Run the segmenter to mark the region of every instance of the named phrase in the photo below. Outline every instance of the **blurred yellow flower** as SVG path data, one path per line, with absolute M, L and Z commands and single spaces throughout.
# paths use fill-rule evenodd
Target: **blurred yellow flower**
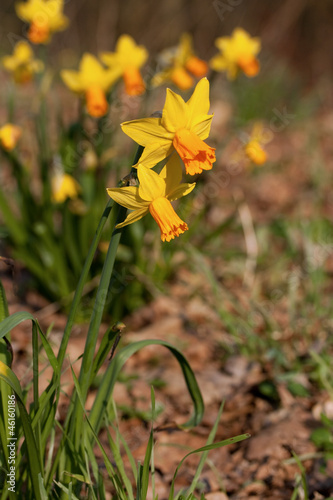
M 76 180 L 72 176 L 61 171 L 55 173 L 51 180 L 52 201 L 55 203 L 63 203 L 69 198 L 73 200 L 77 198 L 81 190 L 80 186 Z
M 179 45 L 175 49 L 168 49 L 162 53 L 160 58 L 162 65 L 165 65 L 165 69 L 155 75 L 152 80 L 153 85 L 157 86 L 167 81 L 171 81 L 182 90 L 187 90 L 195 84 L 192 75 L 198 78 L 204 77 L 208 71 L 208 64 L 204 61 L 196 56 L 193 49 L 191 35 L 186 33 L 181 36 Z
M 108 70 L 103 67 L 96 57 L 86 52 L 82 57 L 79 67 L 79 71 L 65 70 L 61 70 L 61 77 L 69 89 L 76 93 L 85 95 L 87 110 L 90 115 L 94 117 L 100 117 L 106 114 L 108 110 L 108 104 L 106 98 L 106 93 L 117 78 L 114 71 Z
M 44 44 L 49 42 L 53 33 L 66 29 L 69 23 L 68 18 L 63 14 L 64 0 L 27 0 L 29 1 L 17 3 L 15 7 L 18 17 L 29 24 L 28 39 L 35 44 Z
M 244 150 L 247 157 L 256 165 L 262 165 L 266 162 L 268 157 L 266 152 L 263 148 L 262 145 L 267 143 L 271 141 L 273 135 L 271 131 L 267 129 L 265 131 L 262 122 L 257 122 L 259 123 L 254 124 L 249 140 L 244 146 Z
M 22 133 L 22 129 L 19 127 L 15 125 L 8 123 L 6 124 L 0 128 L 0 141 L 1 145 L 6 151 L 10 151 L 14 149 Z
M 123 223 L 116 225 L 119 228 L 123 227 L 140 219 L 150 212 L 161 230 L 161 241 L 168 241 L 185 232 L 188 228 L 187 224 L 181 220 L 173 208 L 170 202 L 190 193 L 194 189 L 195 184 L 181 183 L 182 171 L 179 159 L 175 154 L 159 174 L 140 163 L 137 168 L 139 183 L 139 187 L 131 186 L 127 187 L 107 189 L 108 194 L 114 201 L 127 208 L 133 210 L 127 217 Z
M 128 95 L 134 96 L 143 94 L 145 90 L 145 85 L 139 70 L 145 63 L 148 57 L 148 51 L 141 45 L 137 45 L 133 39 L 133 38 L 125 34 L 120 36 L 117 42 L 115 52 L 104 52 L 99 55 L 101 59 L 116 75 L 116 79 L 123 78 L 125 85 L 125 90 Z
M 15 45 L 12 56 L 6 56 L 2 58 L 2 63 L 5 69 L 11 73 L 16 83 L 25 83 L 31 81 L 34 73 L 41 72 L 44 66 L 42 61 L 34 58 L 34 55 L 30 45 L 24 41 L 20 41 Z
M 236 28 L 230 37 L 221 37 L 216 39 L 215 43 L 221 53 L 213 57 L 210 62 L 210 66 L 217 71 L 227 71 L 227 77 L 231 80 L 235 79 L 240 69 L 249 77 L 253 77 L 258 74 L 260 67 L 259 62 L 256 57 L 261 48 L 261 43 L 259 38 L 252 38 L 246 31 L 241 28 Z
M 186 173 L 193 175 L 212 168 L 212 165 L 215 161 L 215 149 L 208 146 L 203 140 L 208 137 L 213 116 L 207 114 L 210 106 L 209 97 L 209 81 L 204 77 L 198 83 L 190 99 L 185 103 L 181 97 L 168 88 L 165 104 L 161 118 L 152 117 L 125 122 L 121 125 L 124 132 L 139 144 L 145 147 L 142 155 L 139 161 L 147 166 L 152 167 L 172 153 L 176 149 L 185 165 Z

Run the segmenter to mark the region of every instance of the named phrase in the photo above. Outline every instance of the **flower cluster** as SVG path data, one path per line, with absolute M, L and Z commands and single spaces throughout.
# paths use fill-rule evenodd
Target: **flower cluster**
M 188 227 L 176 214 L 170 202 L 191 192 L 196 184 L 181 183 L 182 163 L 185 168 L 185 173 L 192 176 L 211 169 L 216 160 L 215 149 L 206 144 L 210 131 L 213 115 L 209 113 L 209 83 L 205 76 L 210 68 L 216 71 L 225 71 L 229 79 L 234 79 L 241 71 L 248 77 L 256 76 L 260 68 L 257 56 L 260 50 L 260 39 L 252 37 L 241 28 L 236 28 L 230 37 L 221 37 L 216 40 L 216 45 L 220 51 L 208 63 L 198 57 L 193 47 L 192 37 L 188 34 L 182 35 L 178 46 L 163 51 L 158 61 L 159 71 L 151 78 L 152 87 L 170 82 L 182 90 L 188 90 L 194 86 L 196 78 L 200 79 L 189 100 L 185 102 L 182 97 L 167 88 L 165 104 L 161 115 L 124 122 L 121 126 L 125 133 L 144 148 L 136 168 L 139 185 L 108 189 L 108 193 L 116 202 L 133 211 L 119 227 L 135 222 L 149 211 L 160 227 L 162 241 L 168 241 L 184 232 Z M 87 112 L 91 117 L 100 118 L 108 113 L 111 88 L 122 78 L 126 95 L 137 96 L 145 93 L 146 85 L 140 71 L 149 57 L 145 47 L 136 43 L 131 36 L 123 34 L 117 41 L 114 52 L 101 52 L 98 58 L 89 53 L 83 53 L 78 70 L 62 69 L 61 77 L 66 86 L 84 100 Z M 54 33 L 64 30 L 70 22 L 64 14 L 64 0 L 26 0 L 16 4 L 17 15 L 28 24 L 27 38 L 34 44 L 48 44 Z M 36 73 L 44 71 L 44 64 L 35 58 L 31 45 L 26 41 L 20 41 L 15 45 L 12 56 L 3 57 L 2 64 L 17 84 L 30 81 Z M 80 195 L 80 185 L 63 168 L 51 181 L 52 198 L 55 203 L 63 203 L 67 198 L 74 199 Z M 253 134 L 242 152 L 256 164 L 263 164 L 268 157 L 261 146 L 264 142 L 257 134 Z M 21 134 L 20 128 L 9 123 L 0 129 L 0 146 L 8 152 L 14 148 Z M 158 174 L 154 169 L 164 159 L 167 163 Z
M 181 234 L 188 229 L 187 224 L 180 219 L 174 210 L 170 202 L 188 194 L 194 189 L 195 184 L 181 183 L 182 173 L 180 159 L 185 165 L 186 173 L 193 175 L 212 168 L 215 158 L 215 149 L 208 146 L 204 141 L 208 136 L 213 115 L 208 115 L 209 107 L 209 81 L 204 77 L 197 85 L 190 99 L 185 103 L 181 97 L 168 89 L 166 99 L 161 118 L 154 117 L 122 123 L 122 130 L 139 144 L 146 147 L 136 166 L 139 183 L 139 187 L 132 186 L 108 189 L 109 196 L 118 203 L 134 211 L 117 227 L 122 227 L 138 220 L 150 212 L 160 228 L 162 241 L 168 241 Z M 153 169 L 158 163 L 171 155 L 173 155 L 158 175 Z

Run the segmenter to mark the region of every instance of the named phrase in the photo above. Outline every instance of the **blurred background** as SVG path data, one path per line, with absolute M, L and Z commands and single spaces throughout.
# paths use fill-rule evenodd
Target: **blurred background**
M 201 0 L 147 0 L 140 2 L 133 0 L 65 0 L 65 13 L 71 20 L 71 28 L 57 35 L 51 45 L 51 51 L 54 56 L 75 54 L 87 51 L 95 53 L 101 50 L 113 50 L 117 38 L 124 33 L 132 35 L 138 43 L 145 45 L 153 56 L 162 49 L 176 44 L 182 32 L 187 31 L 193 35 L 195 46 L 199 56 L 208 60 L 216 52 L 214 41 L 216 37 L 230 34 L 234 27 L 241 26 L 255 36 L 261 36 L 267 58 L 271 54 L 288 63 L 288 66 L 301 75 L 307 85 L 312 85 L 324 75 L 331 76 L 333 68 L 333 0 L 211 0 L 205 2 Z M 25 36 L 25 27 L 15 14 L 15 0 L 1 0 L 0 6 L 1 26 L 1 53 L 9 53 L 13 44 L 20 36 Z M 262 60 L 262 70 L 266 62 Z

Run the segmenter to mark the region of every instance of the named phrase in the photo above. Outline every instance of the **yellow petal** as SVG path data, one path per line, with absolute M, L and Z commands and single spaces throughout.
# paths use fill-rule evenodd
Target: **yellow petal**
M 116 228 L 121 228 L 127 225 L 135 222 L 139 220 L 148 213 L 149 209 L 147 205 L 147 208 L 144 208 L 136 210 L 131 213 L 126 217 L 125 221 L 117 225 Z
M 160 177 L 164 179 L 166 186 L 165 190 L 166 196 L 170 193 L 177 187 L 178 187 L 181 181 L 182 177 L 182 166 L 181 161 L 178 155 L 174 154 L 166 164 L 163 168 L 160 173 Z
M 150 202 L 157 198 L 165 196 L 166 185 L 165 180 L 161 177 L 155 172 L 149 168 L 145 167 L 143 164 L 139 164 L 137 168 L 139 183 L 139 196 L 148 202 Z
M 78 72 L 69 70 L 63 70 L 59 73 L 62 79 L 68 88 L 74 92 L 80 93 L 84 91 L 85 90 L 80 76 Z
M 170 201 L 174 201 L 180 198 L 181 197 L 185 196 L 191 192 L 195 187 L 196 183 L 183 183 L 178 186 L 171 192 L 167 195 L 167 197 Z
M 172 142 L 169 141 L 163 144 L 158 143 L 154 143 L 150 146 L 144 149 L 143 153 L 140 158 L 140 163 L 143 163 L 146 167 L 151 168 L 155 167 L 158 163 L 168 157 L 174 150 Z
M 222 71 L 226 70 L 228 66 L 228 62 L 225 57 L 220 54 L 218 54 L 212 58 L 209 63 L 211 68 L 216 71 Z
M 201 139 L 204 140 L 209 136 L 213 115 L 208 115 L 204 116 L 199 116 L 192 124 L 191 130 Z
M 192 37 L 189 33 L 185 33 L 181 36 L 178 49 L 177 62 L 182 65 L 186 65 L 185 64 L 189 57 L 193 55 L 192 41 Z
M 167 89 L 166 101 L 163 109 L 163 113 L 161 121 L 161 125 L 170 133 L 175 133 L 178 129 L 186 127 L 188 120 L 188 112 L 187 107 L 182 97 L 175 93 L 171 90 Z
M 145 63 L 148 57 L 148 51 L 142 46 L 137 45 L 132 37 L 125 34 L 120 36 L 117 42 L 116 50 L 122 57 L 127 66 L 133 66 L 139 68 Z
M 111 188 L 107 189 L 107 192 L 110 197 L 120 205 L 132 210 L 136 209 L 140 209 L 148 205 L 145 201 L 140 198 L 138 188 L 134 186 L 127 186 L 129 187 L 115 188 Z
M 96 57 L 89 53 L 84 53 L 80 62 L 79 69 L 82 74 L 87 77 L 91 76 L 92 75 L 99 75 L 103 72 L 103 68 L 101 64 Z
M 189 112 L 189 116 L 190 124 L 198 115 L 207 115 L 210 107 L 209 94 L 209 82 L 207 78 L 202 78 L 197 84 L 191 97 L 188 101 L 187 104 Z
M 173 134 L 171 132 L 167 132 L 165 128 L 161 124 L 161 118 L 146 118 L 125 122 L 121 124 L 122 130 L 137 143 L 145 147 L 155 143 L 159 143 L 161 145 L 168 143 L 168 145 L 173 138 Z
M 148 53 L 145 47 L 137 45 L 132 37 L 125 35 L 120 36 L 117 42 L 115 52 L 104 52 L 100 54 L 101 59 L 105 64 L 113 69 L 117 68 L 121 75 L 127 68 L 132 68 L 139 69 L 146 61 L 148 57 Z

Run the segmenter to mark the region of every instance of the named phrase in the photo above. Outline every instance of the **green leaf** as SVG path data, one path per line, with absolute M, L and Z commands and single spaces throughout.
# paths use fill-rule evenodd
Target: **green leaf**
M 28 460 L 33 491 L 35 500 L 42 500 L 39 484 L 39 474 L 42 478 L 42 471 L 39 454 L 37 448 L 35 439 L 31 424 L 31 421 L 23 402 L 23 396 L 19 381 L 10 368 L 0 361 L 0 379 L 4 380 L 13 390 L 15 393 L 17 403 L 19 408 L 23 430 L 25 437 L 28 454 Z
M 90 415 L 90 421 L 96 432 L 98 432 L 100 428 L 104 413 L 107 407 L 107 404 L 111 397 L 114 385 L 123 366 L 128 359 L 139 350 L 147 346 L 154 345 L 160 345 L 169 349 L 177 360 L 181 367 L 188 390 L 194 406 L 194 412 L 190 420 L 181 426 L 181 428 L 190 428 L 199 424 L 202 419 L 204 412 L 204 405 L 201 393 L 194 374 L 188 362 L 182 353 L 177 349 L 166 341 L 165 340 L 144 340 L 133 343 L 121 349 L 111 361 L 104 375 L 96 397 Z

